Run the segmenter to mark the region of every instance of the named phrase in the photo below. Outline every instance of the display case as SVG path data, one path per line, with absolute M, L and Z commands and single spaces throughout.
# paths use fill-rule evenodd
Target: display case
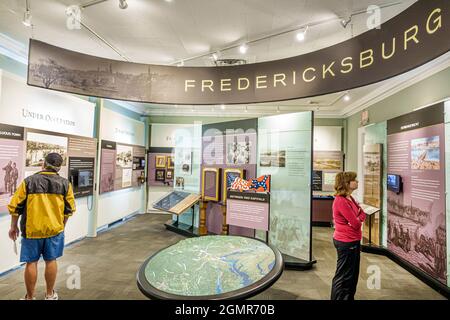
M 213 201 L 218 202 L 220 199 L 220 176 L 221 168 L 203 168 L 202 173 L 202 199 L 206 201 Z

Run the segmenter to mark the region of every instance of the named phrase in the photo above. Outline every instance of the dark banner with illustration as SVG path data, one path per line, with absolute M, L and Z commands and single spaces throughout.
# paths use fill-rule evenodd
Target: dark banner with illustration
M 5 124 L 0 124 L 0 217 L 8 212 L 7 207 L 10 199 L 23 179 L 24 145 L 24 128 Z
M 35 40 L 30 40 L 28 71 L 28 84 L 35 86 L 78 94 L 141 102 L 173 104 L 223 104 L 252 103 L 287 100 L 327 94 L 359 87 L 384 80 L 411 70 L 444 54 L 450 50 L 450 0 L 421 0 L 390 20 L 381 25 L 380 29 L 373 29 L 339 44 L 310 53 L 286 59 L 245 65 L 225 67 L 182 67 L 142 64 L 106 59 L 70 51 Z
M 443 283 L 447 283 L 446 274 L 447 269 L 446 256 L 445 175 L 445 148 L 444 127 L 443 123 L 423 127 L 419 125 L 413 130 L 406 130 L 410 123 L 420 123 L 420 116 L 411 122 L 413 113 L 406 118 L 401 127 L 405 128 L 406 132 L 399 132 L 388 135 L 388 188 L 387 195 L 388 225 L 388 249 Z M 388 131 L 398 124 L 403 118 L 398 118 L 388 121 Z M 433 108 L 427 109 L 428 113 L 433 113 Z

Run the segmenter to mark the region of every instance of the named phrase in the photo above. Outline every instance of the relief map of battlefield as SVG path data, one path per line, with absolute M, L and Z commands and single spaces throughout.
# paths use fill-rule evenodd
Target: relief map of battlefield
M 201 296 L 221 294 L 237 290 L 253 284 L 268 275 L 275 265 L 275 255 L 271 248 L 259 241 L 253 239 L 233 236 L 204 236 L 196 238 L 186 239 L 161 251 L 150 260 L 145 269 L 145 275 L 148 282 L 154 287 L 167 293 L 185 296 Z

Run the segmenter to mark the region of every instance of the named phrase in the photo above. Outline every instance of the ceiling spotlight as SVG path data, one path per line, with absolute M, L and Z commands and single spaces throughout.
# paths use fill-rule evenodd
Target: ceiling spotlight
M 119 8 L 122 9 L 126 9 L 128 6 L 127 1 L 125 0 L 119 0 Z
M 346 100 L 348 102 L 350 100 L 350 96 L 347 92 L 347 94 L 345 94 L 343 98 L 345 102 Z
M 300 31 L 298 32 L 296 36 L 297 40 L 301 42 L 305 40 L 307 29 L 308 31 L 308 26 L 304 29 L 306 30 Z
M 239 50 L 241 54 L 245 54 L 247 52 L 248 48 L 249 47 L 245 44 L 242 44 L 239 48 Z
M 194 106 L 191 110 L 191 112 L 194 112 L 195 110 Z
M 32 23 L 31 20 L 32 18 L 29 5 L 29 1 L 27 0 L 25 2 L 26 7 L 26 11 L 25 11 L 22 23 L 27 27 L 31 27 Z
M 218 60 L 219 56 L 217 52 L 215 53 L 213 53 L 212 56 L 213 60 L 216 61 Z
M 343 19 L 341 20 L 341 24 L 343 28 L 346 28 L 349 23 L 350 23 L 352 19 L 351 15 L 347 20 L 345 19 Z
M 184 65 L 184 60 L 182 60 L 176 65 L 179 67 L 183 67 Z
M 247 113 L 248 113 L 248 110 L 246 105 L 244 112 Z
M 280 107 L 278 105 L 277 109 L 277 113 L 280 113 Z
M 29 10 L 27 10 L 26 12 L 25 10 L 24 17 L 22 22 L 26 27 L 30 27 L 32 23 L 31 22 L 31 18 L 32 18 L 31 14 Z
M 226 106 L 222 104 L 221 107 L 222 110 L 225 110 L 226 108 Z

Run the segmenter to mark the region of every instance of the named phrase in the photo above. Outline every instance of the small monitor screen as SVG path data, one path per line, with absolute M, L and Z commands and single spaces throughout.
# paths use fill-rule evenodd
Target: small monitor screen
M 87 171 L 79 171 L 78 176 L 78 187 L 89 187 L 93 185 L 93 172 L 89 170 L 85 170 Z
M 399 193 L 401 188 L 401 177 L 398 175 L 392 174 L 388 174 L 387 179 L 387 189 L 397 193 Z

